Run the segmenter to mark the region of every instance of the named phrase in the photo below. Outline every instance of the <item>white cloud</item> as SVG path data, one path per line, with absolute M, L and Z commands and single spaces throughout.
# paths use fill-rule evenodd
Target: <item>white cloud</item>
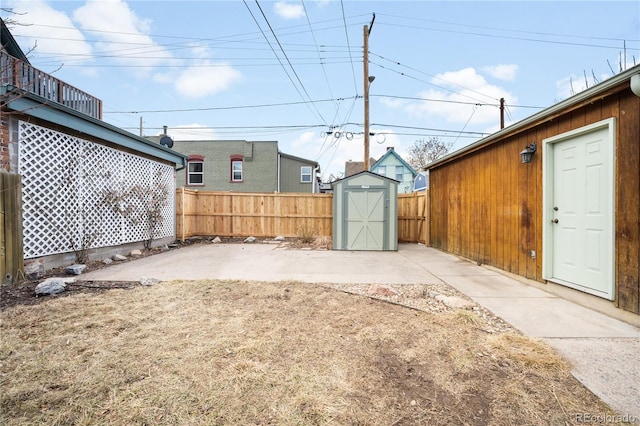
M 584 75 L 579 77 L 573 74 L 555 82 L 559 98 L 561 99 L 565 99 L 570 97 L 585 90 L 592 85 L 588 86 L 586 81 L 585 83 Z
M 314 2 L 318 7 L 323 8 L 329 5 L 333 0 L 315 0 Z
M 151 27 L 151 21 L 139 18 L 126 2 L 119 0 L 88 0 L 85 4 L 74 11 L 73 19 L 84 31 L 89 33 L 92 37 L 100 40 L 96 45 L 96 50 L 108 57 L 112 57 L 121 64 L 136 66 L 133 70 L 138 74 L 143 73 L 152 67 L 164 63 L 173 56 L 164 48 L 156 43 L 148 34 Z
M 305 16 L 304 10 L 301 4 L 291 4 L 284 1 L 279 1 L 274 4 L 274 11 L 281 17 L 285 19 L 296 19 Z
M 211 128 L 200 124 L 195 123 L 191 124 L 185 124 L 169 127 L 167 131 L 167 134 L 176 141 L 195 140 L 216 140 L 220 139 L 219 135 Z M 162 130 L 158 135 L 164 134 Z
M 209 61 L 204 61 L 196 66 L 192 66 L 184 70 L 180 75 L 175 82 L 175 89 L 181 95 L 188 98 L 202 98 L 228 89 L 231 85 L 240 80 L 242 76 L 240 72 L 236 70 L 229 65 L 224 63 L 214 64 Z
M 514 64 L 499 64 L 501 65 L 486 66 L 481 69 L 497 79 L 508 81 L 515 81 L 515 75 L 518 69 L 518 66 Z
M 426 101 L 408 103 L 404 109 L 410 114 L 417 117 L 434 119 L 457 125 L 467 125 L 467 129 L 488 124 L 493 124 L 499 120 L 499 109 L 494 106 L 500 98 L 505 98 L 509 104 L 517 104 L 517 97 L 500 87 L 490 84 L 473 68 L 468 68 L 457 71 L 448 72 L 435 76 L 432 82 L 440 88 L 425 90 L 418 95 Z
M 581 92 L 611 77 L 611 74 L 602 73 L 598 76 L 591 74 L 583 74 L 578 76 L 574 74 L 561 79 L 556 82 L 557 93 L 560 100 L 564 99 Z
M 34 65 L 45 70 L 37 62 L 39 56 L 46 55 L 47 61 L 54 69 L 59 67 L 62 63 L 69 63 L 76 64 L 91 57 L 92 51 L 91 45 L 87 43 L 83 34 L 76 28 L 69 17 L 65 13 L 55 10 L 44 1 L 34 0 L 20 0 L 7 2 L 3 7 L 12 8 L 16 13 L 13 18 L 17 22 L 31 25 L 17 25 L 10 30 L 26 54 L 34 45 L 38 45 L 29 57 L 34 60 Z
M 405 106 L 409 103 L 407 100 L 401 99 L 397 99 L 381 97 L 379 100 L 380 103 L 390 108 L 396 109 L 401 108 Z
M 298 156 L 309 159 L 313 159 L 310 157 L 305 157 L 300 153 L 304 150 L 305 151 L 310 147 L 314 147 L 318 137 L 318 132 L 304 132 L 296 139 L 290 143 L 290 147 L 297 152 L 284 152 L 291 155 Z

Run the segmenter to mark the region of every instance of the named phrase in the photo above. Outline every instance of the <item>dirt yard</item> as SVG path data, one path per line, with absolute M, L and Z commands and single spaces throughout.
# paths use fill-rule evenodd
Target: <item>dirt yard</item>
M 0 425 L 48 424 L 247 425 L 304 425 L 325 424 L 348 425 L 554 425 L 577 424 L 578 413 L 613 414 L 609 408 L 571 376 L 568 365 L 545 345 L 522 336 L 481 308 L 452 309 L 433 299 L 434 291 L 445 295 L 451 289 L 414 286 L 396 286 L 397 296 L 366 297 L 367 287 L 330 287 L 291 282 L 269 283 L 230 281 L 189 281 L 162 283 L 149 287 L 128 284 L 106 291 L 96 291 L 97 282 L 69 296 L 41 298 L 37 304 L 14 303 L 0 311 Z

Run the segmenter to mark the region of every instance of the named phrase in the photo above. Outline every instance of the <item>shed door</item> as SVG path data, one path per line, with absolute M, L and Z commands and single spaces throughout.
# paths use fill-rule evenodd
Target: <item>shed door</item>
M 546 201 L 552 203 L 548 223 L 551 241 L 549 245 L 551 262 L 548 279 L 575 288 L 613 300 L 613 263 L 614 259 L 613 242 L 613 168 L 611 152 L 614 148 L 610 136 L 608 127 L 601 127 L 548 145 L 552 162 L 553 181 L 549 182 L 552 192 Z
M 356 250 L 384 250 L 384 242 L 386 217 L 385 198 L 386 191 L 382 189 L 378 190 L 349 190 L 345 191 L 346 221 L 345 226 L 347 249 Z

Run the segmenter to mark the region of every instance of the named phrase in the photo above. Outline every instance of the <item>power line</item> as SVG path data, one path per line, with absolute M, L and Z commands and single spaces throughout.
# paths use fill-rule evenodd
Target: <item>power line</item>
M 422 127 L 408 126 L 388 124 L 378 123 L 372 123 L 371 125 L 373 126 L 386 127 L 407 129 L 420 130 L 430 131 L 434 131 L 446 133 L 456 133 L 470 135 L 485 136 L 491 133 L 477 132 L 464 131 L 445 129 L 428 128 Z
M 286 130 L 296 131 L 302 129 L 325 128 L 326 124 L 304 124 L 302 125 L 276 125 L 260 126 L 256 125 L 252 126 L 205 126 L 194 128 L 182 128 L 176 127 L 175 130 L 185 131 L 206 130 L 240 130 L 244 131 L 275 130 L 279 131 Z M 399 125 L 384 123 L 371 123 L 372 126 L 387 128 L 393 128 L 425 131 L 443 133 L 453 133 L 455 136 L 459 134 L 478 137 L 489 135 L 490 133 L 481 132 L 463 131 L 452 129 L 442 129 L 434 128 Z M 350 126 L 363 127 L 361 123 L 347 122 L 333 127 L 340 129 Z M 163 130 L 163 127 L 146 127 L 147 130 Z M 135 129 L 140 129 L 137 127 L 122 127 L 126 130 Z M 376 134 L 387 134 L 391 132 L 377 131 Z M 341 132 L 345 134 L 350 132 Z
M 259 0 L 254 0 L 269 28 L 288 64 L 296 78 L 301 88 L 306 95 L 308 100 L 311 99 L 307 91 L 298 74 L 292 64 L 281 43 L 258 1 Z M 318 109 L 314 109 L 322 121 L 326 123 L 326 121 Z M 271 47 L 271 44 L 263 32 L 265 39 Z M 292 82 L 296 89 L 301 96 L 302 97 L 296 85 Z M 246 6 L 246 0 L 243 0 L 245 4 Z M 275 50 L 272 49 L 275 55 Z M 288 77 L 290 75 L 287 73 Z
M 620 46 L 600 45 L 596 44 L 572 42 L 564 41 L 539 39 L 522 37 L 488 34 L 473 32 L 451 30 L 419 27 L 385 23 L 384 25 L 395 27 L 401 27 L 407 29 L 419 29 L 427 31 L 443 32 L 483 37 L 514 40 L 563 45 L 574 46 L 609 49 L 620 49 Z M 640 48 L 633 49 L 632 47 L 627 49 L 640 50 Z M 614 39 L 618 41 L 625 41 L 622 39 Z
M 320 63 L 327 87 L 329 91 L 331 98 L 334 98 L 333 92 L 329 80 L 323 59 L 320 53 L 320 49 L 319 49 L 315 34 L 312 27 L 304 0 L 302 0 L 302 4 L 309 29 L 311 35 L 313 40 Z M 336 118 L 339 113 L 339 104 L 335 101 L 336 113 Z
M 165 64 L 92 64 L 68 64 L 64 63 L 64 68 L 84 68 L 88 66 L 95 68 L 119 68 L 123 69 L 130 68 L 157 68 L 161 69 L 180 68 L 185 68 L 185 64 L 177 64 L 173 65 Z M 208 68 L 225 67 L 229 66 L 229 62 L 218 62 L 220 63 L 196 64 L 189 64 L 188 68 Z M 233 68 L 250 68 L 255 67 L 280 66 L 277 64 L 233 64 Z M 60 62 L 41 63 L 37 62 L 38 67 L 42 67 L 51 65 L 60 66 Z M 331 61 L 324 61 L 324 64 L 346 64 L 350 62 L 348 60 L 340 61 L 336 60 L 335 62 Z M 320 63 L 313 61 L 315 62 L 303 62 L 297 64 L 299 65 L 317 65 Z M 199 60 L 211 60 L 222 61 L 225 59 L 205 59 L 199 58 Z M 151 58 L 139 57 L 137 58 L 128 58 L 131 59 L 149 59 Z
M 327 99 L 311 101 L 301 101 L 265 104 L 231 106 L 214 107 L 194 108 L 181 109 L 145 110 L 121 111 L 104 111 L 103 114 L 128 114 L 151 113 L 161 113 L 184 112 L 204 111 L 221 110 L 243 109 L 262 108 L 266 107 L 289 106 L 312 103 L 333 102 L 350 98 L 337 98 L 335 99 Z
M 622 41 L 625 39 L 615 38 L 599 37 L 590 35 L 588 36 L 554 33 L 550 33 L 535 31 L 526 31 L 517 29 L 513 29 L 493 27 L 488 27 L 476 25 L 455 23 L 451 22 L 428 19 L 424 18 L 410 17 L 387 14 L 386 16 L 394 17 L 398 18 L 443 24 L 457 26 L 490 30 L 521 33 L 528 34 L 551 36 L 565 37 L 613 41 Z M 640 41 L 640 39 L 630 40 L 633 41 Z
M 354 87 L 356 95 L 358 95 L 358 86 L 356 80 L 356 76 L 355 69 L 353 65 L 354 61 L 351 55 L 351 48 L 350 43 L 344 10 L 344 4 L 343 0 L 341 0 L 341 8 L 343 24 L 345 32 L 345 37 L 350 58 L 351 58 L 351 67 L 353 79 Z
M 374 53 L 371 53 L 375 56 L 386 61 L 390 62 L 394 64 L 428 76 L 434 79 L 442 81 L 448 84 L 477 94 L 492 99 L 499 100 L 491 96 L 466 87 L 446 80 L 441 78 L 417 69 L 404 65 L 398 61 L 395 61 Z M 459 93 L 445 87 L 439 86 L 431 82 L 421 80 L 414 77 L 407 76 L 414 79 L 454 93 Z M 473 99 L 475 99 L 467 95 L 461 94 L 463 96 Z M 383 65 L 375 64 L 383 68 L 385 68 Z M 402 75 L 406 75 L 405 73 L 397 72 Z
M 339 102 L 352 99 L 355 101 L 362 96 L 353 96 L 351 97 L 336 98 L 315 100 L 286 102 L 265 104 L 210 107 L 196 108 L 172 109 L 139 110 L 121 111 L 104 111 L 103 114 L 136 114 L 188 112 L 203 111 L 226 110 L 264 108 L 287 106 L 292 106 L 311 103 Z M 441 99 L 434 99 L 394 95 L 377 94 L 379 95 L 370 95 L 373 97 L 401 99 L 430 102 L 435 102 L 457 104 L 463 105 L 486 106 L 499 107 L 501 104 L 480 103 L 457 101 Z M 510 105 L 511 108 L 543 109 L 546 107 L 522 105 Z M 353 104 L 350 110 L 353 111 Z
M 415 97 L 394 95 L 381 95 L 371 95 L 372 97 L 376 97 L 391 98 L 412 100 L 433 102 L 437 102 L 459 104 L 465 105 L 484 106 L 489 106 L 498 107 L 501 105 L 498 103 L 495 104 L 491 103 L 483 103 L 469 102 L 457 101 L 441 99 L 435 99 Z M 518 105 L 509 105 L 512 107 L 519 108 L 538 109 L 542 109 L 547 108 L 540 106 Z

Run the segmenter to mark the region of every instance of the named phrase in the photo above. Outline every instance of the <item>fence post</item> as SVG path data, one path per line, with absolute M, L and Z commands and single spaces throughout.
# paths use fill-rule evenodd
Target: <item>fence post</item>
M 421 235 L 421 222 L 422 224 L 421 217 L 422 217 L 420 209 L 419 198 L 419 194 L 417 190 L 412 193 L 412 211 L 415 211 L 415 215 L 413 223 L 413 238 L 414 242 L 419 243 Z
M 21 176 L 19 175 L 4 173 L 0 173 L 1 179 L 0 187 L 1 191 L 0 204 L 2 223 L 0 271 L 0 276 L 3 283 L 8 284 L 17 282 L 19 276 L 23 271 L 24 262 L 23 255 L 23 251 L 21 201 Z
M 184 214 L 185 206 L 185 202 L 184 187 L 180 187 L 179 196 L 180 209 L 180 213 L 178 227 L 180 231 L 180 235 L 178 236 L 181 242 L 184 242 L 185 226 L 185 212 Z
M 429 190 L 427 189 L 424 193 L 424 207 L 423 214 L 424 230 L 425 228 L 424 235 L 424 245 L 428 247 L 430 244 L 430 214 L 431 216 L 430 207 L 430 203 Z

